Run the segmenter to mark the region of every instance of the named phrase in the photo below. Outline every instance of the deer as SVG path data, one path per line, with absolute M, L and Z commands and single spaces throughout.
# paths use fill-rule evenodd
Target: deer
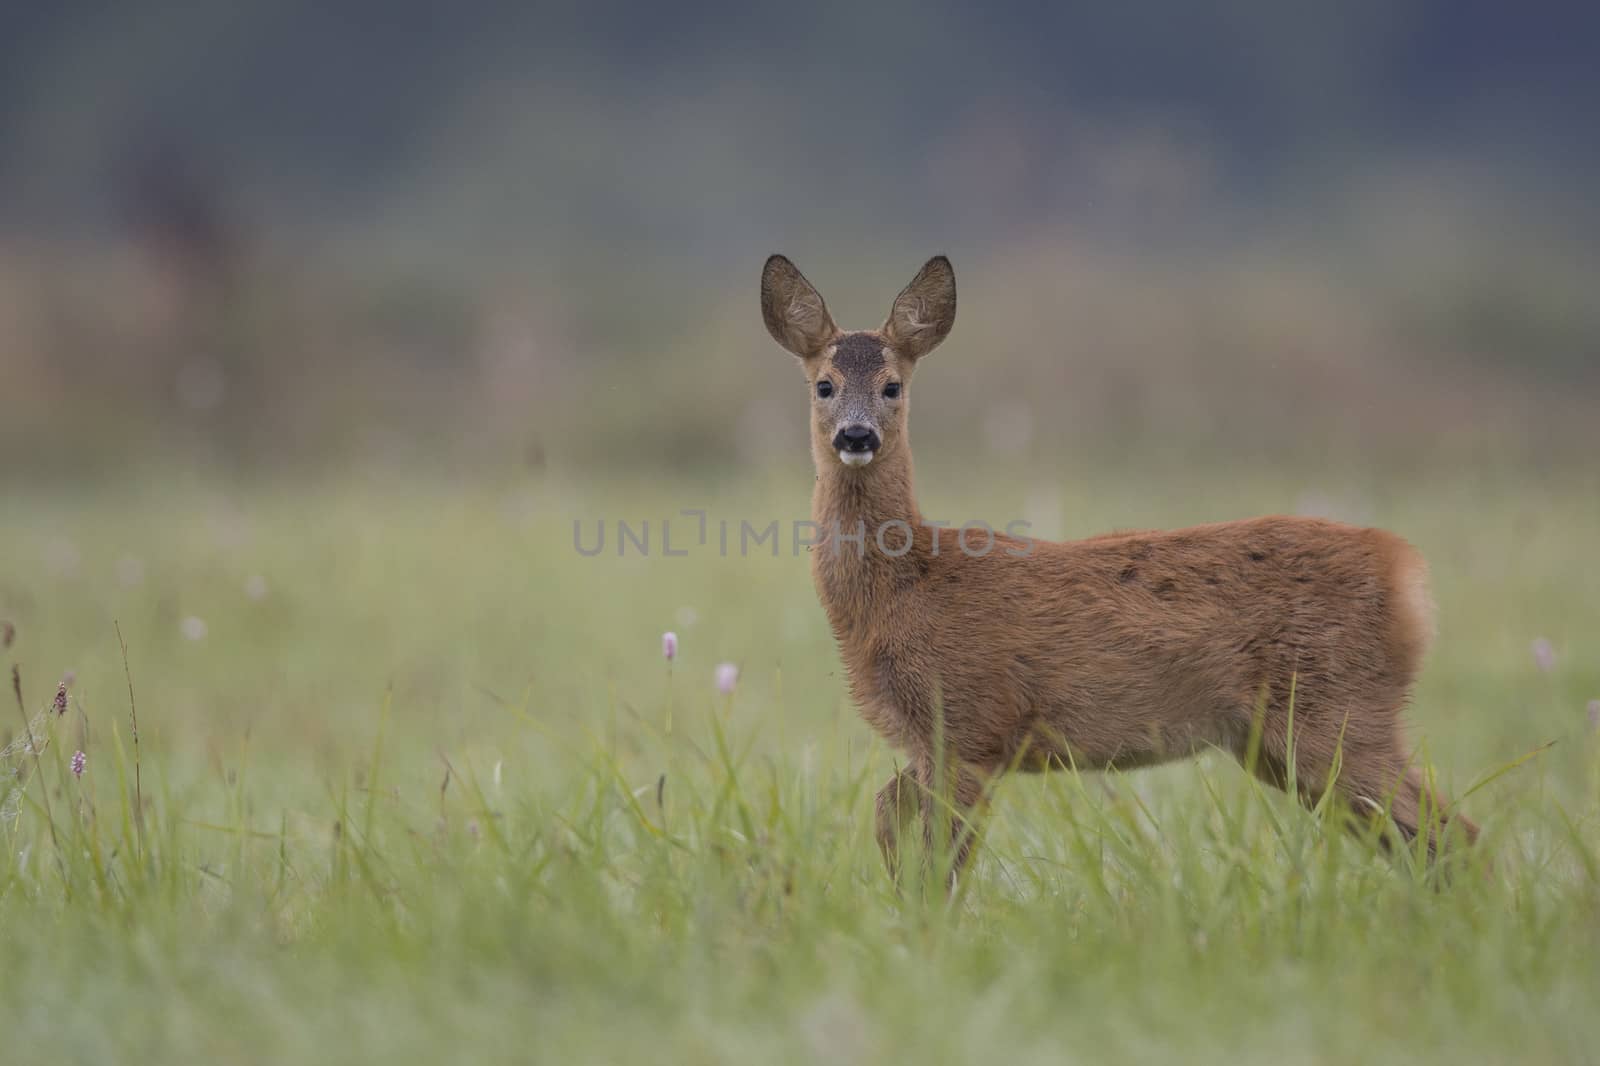
M 1166 531 L 1113 532 L 1083 540 L 1051 542 L 994 532 L 985 537 L 925 520 L 917 505 L 908 427 L 914 371 L 951 333 L 957 304 L 954 271 L 947 257 L 932 257 L 897 297 L 877 330 L 845 331 L 836 326 L 820 294 L 787 257 L 773 254 L 762 269 L 760 292 L 763 320 L 774 341 L 798 359 L 810 393 L 810 442 L 815 471 L 810 572 L 847 672 L 849 691 L 865 721 L 907 760 L 875 796 L 875 837 L 892 878 L 899 882 L 902 836 L 920 819 L 926 858 L 942 853 L 951 885 L 967 864 L 994 783 L 1007 771 L 1130 770 L 1221 749 L 1263 780 L 1314 807 L 1327 792 L 1383 843 L 1424 841 L 1430 865 L 1448 839 L 1476 842 L 1479 828 L 1438 795 L 1412 757 L 1401 717 L 1434 632 L 1434 609 L 1424 557 L 1395 533 L 1311 517 L 1267 516 Z

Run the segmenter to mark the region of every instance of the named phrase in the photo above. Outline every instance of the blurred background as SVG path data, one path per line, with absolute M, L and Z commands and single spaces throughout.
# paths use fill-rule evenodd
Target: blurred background
M 547 1046 L 558 1061 L 871 1061 L 863 1040 L 917 1061 L 1124 1060 L 1252 1044 L 1262 1061 L 1362 1061 L 1376 1048 L 1415 1048 L 1418 1060 L 1593 1058 L 1600 767 L 1600 138 L 1596 15 L 1571 1 L 1305 0 L 802 4 L 309 0 L 0 0 L 0 687 L 0 908 L 0 955 L 20 996 L 0 997 L 5 1047 L 50 1047 L 57 1061 L 330 1061 L 502 1061 Z M 902 761 L 856 714 L 806 563 L 791 546 L 719 553 L 684 509 L 757 532 L 807 517 L 812 479 L 805 380 L 760 321 L 758 273 L 770 252 L 791 256 L 847 328 L 872 328 L 929 255 L 953 258 L 961 310 L 911 388 L 919 497 L 925 516 L 1065 538 L 1289 512 L 1393 528 L 1429 558 L 1441 629 L 1408 715 L 1421 760 L 1482 824 L 1508 893 L 1437 896 L 1288 819 L 1225 756 L 1122 776 L 1021 775 L 1003 786 L 962 927 L 894 899 L 873 842 L 873 794 Z M 618 554 L 621 522 L 651 546 Z
M 755 283 L 764 256 L 781 249 L 806 269 L 844 325 L 869 328 L 928 254 L 952 255 L 963 295 L 954 339 L 923 371 L 916 424 L 919 453 L 947 463 L 1249 463 L 1573 466 L 1593 461 L 1600 382 L 1600 302 L 1592 296 L 1600 228 L 1591 16 L 1577 5 L 1504 6 L 1444 0 L 970 5 L 934 0 L 856 5 L 539 3 L 68 2 L 9 5 L 0 17 L 0 466 L 4 479 L 67 486 L 173 469 L 296 477 L 367 466 L 502 478 L 662 468 L 705 474 L 806 464 L 801 380 L 761 329 Z

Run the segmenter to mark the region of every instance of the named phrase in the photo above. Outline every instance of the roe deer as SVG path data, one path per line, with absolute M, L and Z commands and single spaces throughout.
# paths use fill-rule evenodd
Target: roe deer
M 877 838 L 892 873 L 897 873 L 897 836 L 919 812 L 928 844 L 937 830 L 958 872 L 969 854 L 976 812 L 991 777 L 1007 769 L 1128 768 L 1163 762 L 1215 746 L 1231 752 L 1281 789 L 1293 779 L 1303 800 L 1314 803 L 1330 783 L 1354 811 L 1380 819 L 1386 811 L 1408 841 L 1423 833 L 1431 856 L 1447 823 L 1475 840 L 1477 826 L 1448 810 L 1411 764 L 1399 717 L 1433 631 L 1425 561 L 1393 533 L 1311 518 L 1266 517 L 1165 532 L 1116 533 L 1076 542 L 1033 542 L 998 534 L 967 551 L 959 531 L 924 522 L 914 498 L 908 424 L 912 371 L 951 332 L 957 305 L 953 269 L 945 257 L 931 258 L 896 299 L 880 330 L 847 332 L 837 328 L 818 292 L 788 259 L 776 254 L 766 262 L 761 281 L 762 316 L 775 341 L 800 359 L 811 392 L 811 448 L 815 465 L 813 579 L 848 671 L 852 694 L 866 720 L 910 761 L 877 795 Z

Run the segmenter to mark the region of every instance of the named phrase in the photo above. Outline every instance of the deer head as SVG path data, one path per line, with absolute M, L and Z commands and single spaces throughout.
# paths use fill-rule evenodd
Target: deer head
M 915 364 L 947 337 L 953 325 L 956 305 L 955 282 L 950 261 L 942 255 L 929 260 L 896 299 L 882 328 L 870 331 L 842 332 L 834 323 L 820 294 L 787 258 L 775 254 L 766 261 L 761 284 L 762 311 L 766 326 L 777 343 L 800 358 L 811 396 L 813 451 L 820 470 L 835 459 L 845 467 L 865 467 L 878 457 L 893 454 L 905 439 L 910 381 Z

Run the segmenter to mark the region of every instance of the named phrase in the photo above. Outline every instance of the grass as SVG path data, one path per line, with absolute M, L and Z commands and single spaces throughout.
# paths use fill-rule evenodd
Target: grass
M 1443 629 L 1411 715 L 1442 784 L 1455 794 L 1544 743 L 1555 745 L 1468 797 L 1463 807 L 1483 823 L 1495 870 L 1434 891 L 1406 858 L 1393 862 L 1259 786 L 1222 758 L 1121 776 L 1059 775 L 1004 782 L 977 865 L 957 903 L 892 892 L 871 837 L 871 801 L 896 759 L 854 716 L 803 559 L 765 554 L 582 558 L 572 548 L 572 518 L 641 521 L 699 505 L 733 521 L 803 518 L 809 480 L 801 467 L 726 484 L 502 484 L 372 476 L 235 487 L 170 479 L 114 488 L 8 489 L 0 527 L 0 618 L 12 620 L 26 716 L 46 711 L 62 675 L 74 672 L 68 715 L 40 718 L 49 746 L 5 764 L 28 782 L 0 860 L 1 1026 L 15 1061 L 1106 1061 L 1597 1061 L 1600 1041 L 1600 749 L 1584 708 L 1600 695 L 1599 493 L 1593 475 L 1388 475 L 1317 485 L 1322 504 L 1404 532 L 1432 558 Z M 1038 533 L 1072 535 L 1293 509 L 1307 486 L 1267 470 L 1211 479 L 1059 475 L 1054 498 L 1019 479 L 935 481 L 928 466 L 924 508 L 957 521 L 1038 512 Z M 135 749 L 117 625 L 124 636 L 140 731 Z M 711 684 L 721 661 L 742 669 L 731 698 Z M 660 659 L 661 631 L 681 635 L 677 662 Z M 1556 651 L 1548 672 L 1529 651 L 1540 636 Z M 88 753 L 81 780 L 68 767 L 75 749 Z

